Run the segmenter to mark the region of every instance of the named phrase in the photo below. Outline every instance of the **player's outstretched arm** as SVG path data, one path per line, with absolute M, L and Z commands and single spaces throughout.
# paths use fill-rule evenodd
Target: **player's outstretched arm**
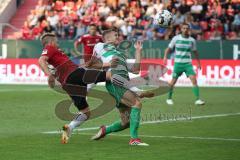
M 38 61 L 40 66 L 43 71 L 47 76 L 51 75 L 51 73 L 48 67 L 48 62 L 47 64 L 48 58 L 47 56 L 41 56 Z
M 78 45 L 81 43 L 79 41 L 75 41 L 74 43 L 74 47 L 75 51 L 78 55 L 81 55 L 81 52 L 78 51 Z
M 55 79 L 53 75 L 51 73 L 48 67 L 48 62 L 47 64 L 48 58 L 47 56 L 41 56 L 38 61 L 40 66 L 43 71 L 48 77 L 48 81 L 49 87 L 53 88 L 55 84 Z
M 89 61 L 85 63 L 85 67 L 95 69 L 102 69 L 103 68 L 103 64 L 101 60 L 102 59 L 97 58 L 96 56 L 92 56 L 90 60 Z
M 163 60 L 163 64 L 166 65 L 167 65 L 167 56 L 171 51 L 170 47 L 169 49 L 168 47 L 165 51 Z
M 197 61 L 198 69 L 202 70 L 201 69 L 201 65 L 198 52 L 197 51 L 196 49 L 195 51 L 193 51 L 195 57 Z
M 140 62 L 141 64 L 141 59 L 142 45 L 142 41 L 138 41 L 134 44 L 135 50 L 136 48 L 135 55 L 135 60 L 136 58 L 135 63 L 133 66 L 130 71 L 135 74 L 139 74 L 141 67 Z

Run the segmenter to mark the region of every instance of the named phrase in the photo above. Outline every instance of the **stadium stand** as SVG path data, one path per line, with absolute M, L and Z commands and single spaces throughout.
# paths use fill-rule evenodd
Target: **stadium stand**
M 17 36 L 7 29 L 4 35 L 5 38 L 19 38 L 27 40 L 38 39 L 43 32 L 54 32 L 62 39 L 74 39 L 86 33 L 87 27 L 90 23 L 94 23 L 98 25 L 100 30 L 112 26 L 120 28 L 122 37 L 129 39 L 156 40 L 166 40 L 172 37 L 179 32 L 179 25 L 184 22 L 189 23 L 192 29 L 192 35 L 198 40 L 240 39 L 240 0 L 170 0 L 165 3 L 161 0 L 143 0 L 139 1 L 123 0 L 40 0 L 38 2 L 30 0 L 25 0 L 11 21 L 11 24 L 22 29 L 20 36 Z M 156 12 L 161 10 L 166 8 L 175 14 L 172 26 L 167 30 L 153 25 L 151 18 Z
M 24 24 L 25 19 L 26 21 L 27 14 L 28 16 L 30 12 L 33 8 L 34 10 L 36 5 L 37 5 L 37 1 L 33 0 L 24 0 L 22 4 L 20 5 L 15 14 L 11 19 L 9 23 L 13 26 L 20 29 Z M 16 32 L 15 30 L 10 27 L 6 27 L 3 31 L 3 38 L 6 39 L 17 39 L 22 37 L 22 36 L 21 32 Z

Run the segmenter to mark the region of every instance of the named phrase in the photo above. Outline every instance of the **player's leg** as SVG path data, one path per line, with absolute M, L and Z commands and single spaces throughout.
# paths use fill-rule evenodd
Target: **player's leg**
M 113 76 L 112 74 L 111 81 L 112 83 L 118 86 L 123 87 L 132 91 L 136 93 L 137 93 L 137 95 L 141 98 L 150 98 L 154 96 L 154 93 L 150 91 L 146 91 L 142 90 L 135 86 L 138 85 L 142 85 L 141 83 L 137 84 L 132 82 L 132 81 L 121 76 L 116 74 L 114 74 Z
M 129 143 L 131 145 L 143 145 L 147 146 L 149 144 L 144 143 L 143 144 L 139 138 L 138 134 L 138 130 L 140 122 L 141 109 L 142 105 L 142 104 L 139 97 L 133 92 L 129 90 L 127 90 L 124 94 L 121 100 L 122 103 L 128 106 L 131 106 L 130 119 L 130 133 L 131 139 Z
M 92 140 L 98 140 L 113 132 L 118 132 L 123 130 L 127 128 L 129 128 L 129 118 L 131 110 L 131 108 L 126 106 L 127 105 L 122 104 L 121 103 L 118 107 L 121 120 L 119 120 L 115 122 L 108 126 L 101 126 L 97 134 L 92 137 Z
M 65 124 L 63 127 L 63 132 L 62 136 L 61 141 L 63 144 L 68 143 L 70 137 L 73 130 L 83 124 L 90 116 L 90 110 L 88 104 L 86 100 L 86 97 L 76 96 L 71 96 L 72 100 L 73 100 L 74 104 L 78 109 L 79 110 L 73 119 L 69 124 Z
M 154 93 L 150 91 L 146 91 L 142 90 L 137 87 L 131 87 L 130 90 L 134 92 L 141 98 L 149 98 L 154 97 Z
M 131 110 L 131 108 L 123 104 L 119 104 L 121 105 L 117 107 L 120 107 L 118 108 L 121 120 L 117 121 L 110 125 L 111 126 L 106 127 L 106 134 L 111 134 L 109 133 L 121 131 L 129 127 L 129 118 Z
M 70 123 L 63 126 L 62 143 L 67 143 L 69 138 L 70 138 L 72 131 L 77 127 L 78 127 L 89 118 L 90 115 L 89 106 L 86 100 L 87 89 L 87 85 L 82 81 L 84 74 L 84 69 L 80 68 L 77 69 L 77 70 L 70 74 L 66 81 L 66 82 L 62 87 L 68 94 L 71 98 L 75 106 L 78 110 L 79 111 Z
M 172 99 L 174 87 L 177 81 L 179 76 L 182 76 L 180 75 L 184 72 L 183 71 L 181 64 L 174 64 L 173 74 L 172 75 L 172 79 L 169 84 L 169 85 L 168 100 L 167 98 L 166 103 L 169 105 L 173 105 L 174 103 Z
M 76 106 L 79 111 L 75 116 L 73 120 L 68 124 L 70 125 L 68 125 L 71 130 L 71 131 L 75 129 L 77 127 L 78 127 L 90 117 L 90 111 L 89 106 L 87 102 L 85 97 L 82 97 L 72 96 L 73 102 L 74 100 L 74 105 Z
M 166 102 L 168 105 L 173 105 L 174 103 L 172 99 L 173 91 L 175 85 L 177 81 L 177 78 L 172 78 L 172 79 L 169 84 L 168 100 L 167 98 Z
M 193 86 L 193 92 L 196 98 L 195 104 L 198 105 L 202 105 L 206 103 L 200 99 L 199 88 L 197 83 L 196 74 L 194 70 L 193 71 L 193 66 L 190 64 L 189 63 L 186 67 L 185 72 L 186 74 L 190 79 Z
M 95 69 L 79 68 L 81 70 L 82 78 L 83 83 L 88 84 L 96 83 L 101 82 L 105 82 L 106 80 L 110 80 L 111 78 L 111 73 L 109 72 L 104 71 Z
M 196 76 L 189 76 L 190 79 L 193 85 L 193 92 L 196 98 L 195 104 L 198 105 L 203 105 L 206 103 L 204 101 L 200 99 L 200 95 L 199 91 L 200 93 L 199 88 L 197 82 Z

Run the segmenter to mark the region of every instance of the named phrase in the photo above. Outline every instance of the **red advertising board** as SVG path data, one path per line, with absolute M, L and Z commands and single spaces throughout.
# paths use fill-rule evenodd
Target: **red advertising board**
M 0 84 L 46 84 L 47 78 L 43 72 L 41 70 L 38 64 L 38 60 L 36 59 L 0 59 Z
M 193 61 L 194 66 L 197 76 L 198 82 L 200 86 L 204 86 L 227 87 L 240 87 L 240 60 L 201 60 L 202 67 L 201 71 L 196 68 L 196 61 Z M 0 59 L 0 84 L 47 84 L 47 78 L 41 70 L 38 64 L 38 59 Z M 142 66 L 143 70 L 147 70 L 157 77 L 162 77 L 160 78 L 168 82 L 171 78 L 172 71 L 173 67 L 173 64 L 171 60 L 169 60 L 167 66 L 168 71 L 162 76 L 162 64 L 162 60 L 158 59 L 148 59 L 146 60 L 142 60 Z M 177 85 L 180 86 L 191 86 L 190 80 L 183 74 L 179 79 Z
M 206 86 L 225 87 L 240 87 L 240 60 L 201 60 L 201 70 L 197 69 L 196 60 L 193 60 L 193 62 L 194 68 L 197 74 L 198 84 L 201 86 Z M 163 64 L 161 59 L 148 59 L 142 61 L 143 70 L 153 72 L 152 74 L 158 77 L 161 76 L 162 72 L 161 70 L 162 68 L 161 64 Z M 161 78 L 162 80 L 169 81 L 171 80 L 173 67 L 173 62 L 172 60 L 168 60 L 167 66 L 166 66 L 168 70 L 167 71 Z M 178 79 L 177 86 L 191 86 L 190 80 L 186 77 L 185 73 Z

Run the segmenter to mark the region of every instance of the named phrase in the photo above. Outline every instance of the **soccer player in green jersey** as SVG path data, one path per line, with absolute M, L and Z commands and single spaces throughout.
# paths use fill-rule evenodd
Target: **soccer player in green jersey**
M 106 135 L 113 132 L 117 132 L 130 127 L 130 134 L 131 138 L 128 145 L 133 145 L 148 146 L 148 144 L 141 142 L 138 136 L 138 131 L 140 120 L 140 116 L 142 104 L 139 96 L 134 92 L 129 89 L 122 87 L 110 82 L 106 82 L 106 87 L 109 93 L 115 98 L 116 102 L 116 106 L 119 111 L 121 120 L 115 122 L 109 126 L 102 126 L 99 131 L 96 135 L 92 137 L 93 140 L 97 140 L 102 138 Z M 103 33 L 103 36 L 105 43 L 99 45 L 102 45 L 100 50 L 98 54 L 101 55 L 101 60 L 102 58 L 103 63 L 108 63 L 112 59 L 117 58 L 118 62 L 117 66 L 111 69 L 112 76 L 117 75 L 129 80 L 128 72 L 138 73 L 140 69 L 140 63 L 142 46 L 141 42 L 137 42 L 135 46 L 136 50 L 135 56 L 136 60 L 135 65 L 129 68 L 126 61 L 126 55 L 122 52 L 116 49 L 115 44 L 119 42 L 117 42 L 118 37 L 118 33 L 114 30 L 108 30 Z
M 167 56 L 175 47 L 174 67 L 173 72 L 172 79 L 169 85 L 170 85 L 170 89 L 168 94 L 168 98 L 165 102 L 169 105 L 173 105 L 174 103 L 172 99 L 173 91 L 174 86 L 177 81 L 179 76 L 184 72 L 190 79 L 193 85 L 193 92 L 196 98 L 195 104 L 198 105 L 202 105 L 206 103 L 200 99 L 199 92 L 199 88 L 197 84 L 196 74 L 193 68 L 191 56 L 191 53 L 195 53 L 194 54 L 197 60 L 197 65 L 198 69 L 201 69 L 201 66 L 198 54 L 196 47 L 196 43 L 195 39 L 190 36 L 190 28 L 188 24 L 185 23 L 181 25 L 181 34 L 177 35 L 173 38 L 169 44 L 167 49 L 165 50 L 164 59 L 164 65 L 168 64 L 167 63 Z

